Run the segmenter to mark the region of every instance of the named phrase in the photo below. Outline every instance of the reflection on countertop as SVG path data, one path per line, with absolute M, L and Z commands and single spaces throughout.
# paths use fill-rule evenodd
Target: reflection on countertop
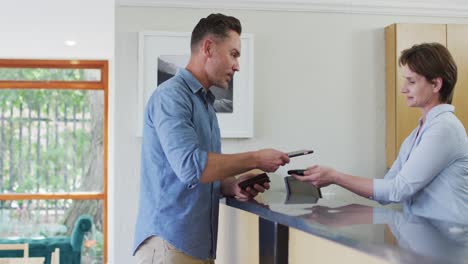
M 225 203 L 229 206 L 248 211 L 268 220 L 344 244 L 373 255 L 379 256 L 400 263 L 468 263 L 468 223 L 461 224 L 420 217 L 403 211 L 397 206 L 382 206 L 375 202 L 355 195 L 347 196 L 340 196 L 324 193 L 322 198 L 292 196 L 280 191 L 269 191 L 258 196 L 255 200 L 241 201 L 228 197 Z

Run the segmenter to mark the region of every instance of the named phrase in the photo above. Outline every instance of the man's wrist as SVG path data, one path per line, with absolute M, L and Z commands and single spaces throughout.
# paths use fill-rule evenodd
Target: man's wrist
M 249 162 L 247 163 L 251 166 L 249 166 L 249 170 L 255 169 L 259 167 L 259 159 L 260 159 L 259 155 L 259 151 L 253 151 L 246 153 L 248 154 L 247 157 Z
M 234 177 L 229 177 L 221 181 L 221 194 L 223 194 L 225 196 L 230 196 L 234 195 L 232 186 L 236 180 L 236 178 Z

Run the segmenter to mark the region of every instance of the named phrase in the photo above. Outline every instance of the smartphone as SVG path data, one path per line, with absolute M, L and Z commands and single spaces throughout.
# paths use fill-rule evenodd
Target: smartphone
M 301 176 L 304 176 L 305 169 L 296 169 L 294 170 L 289 170 L 288 169 L 287 174 L 291 175 L 293 174 Z
M 238 185 L 241 189 L 245 190 L 248 186 L 249 187 L 253 188 L 255 184 L 258 184 L 263 186 L 264 183 L 269 182 L 271 181 L 266 173 L 263 173 L 250 178 L 238 183 Z
M 287 153 L 290 158 L 303 155 L 311 154 L 315 151 L 311 150 L 309 150 L 303 149 L 305 150 L 300 150 Z

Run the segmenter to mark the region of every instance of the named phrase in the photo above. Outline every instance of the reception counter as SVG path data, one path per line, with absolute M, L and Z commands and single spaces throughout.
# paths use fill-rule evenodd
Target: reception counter
M 225 201 L 225 206 L 246 211 L 259 217 L 259 263 L 308 263 L 313 260 L 325 263 L 340 262 L 353 263 L 352 257 L 367 263 L 468 263 L 468 225 L 458 224 L 415 216 L 394 208 L 380 206 L 376 203 L 360 197 L 325 197 L 321 199 L 301 196 L 288 196 L 285 192 L 275 191 L 269 191 L 256 197 L 255 200 L 241 201 L 229 197 Z M 311 239 L 298 239 L 297 230 Z M 297 261 L 296 247 L 301 249 L 301 261 Z M 374 261 L 366 260 L 367 256 Z

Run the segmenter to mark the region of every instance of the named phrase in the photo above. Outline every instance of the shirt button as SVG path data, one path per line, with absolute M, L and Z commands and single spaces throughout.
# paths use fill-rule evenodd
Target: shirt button
M 189 184 L 188 187 L 190 189 L 192 189 L 196 187 L 196 184 Z

